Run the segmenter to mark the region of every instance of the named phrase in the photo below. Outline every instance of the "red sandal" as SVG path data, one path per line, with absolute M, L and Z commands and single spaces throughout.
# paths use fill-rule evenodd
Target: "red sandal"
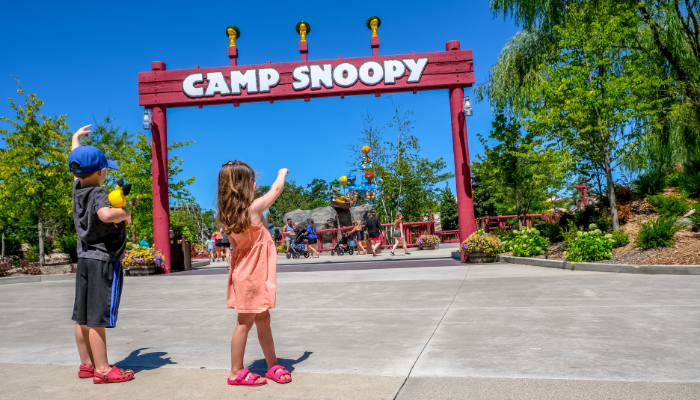
M 120 369 L 116 366 L 113 366 L 111 370 L 105 375 L 99 373 L 95 370 L 93 377 L 93 384 L 118 383 L 125 382 L 130 380 L 134 378 L 134 372 L 131 370 L 124 370 Z
M 262 376 L 252 373 L 247 369 L 243 369 L 236 378 L 232 380 L 232 379 L 228 378 L 227 381 L 228 385 L 241 386 L 261 386 L 267 384 L 266 380 L 260 383 L 254 382 Z
M 290 372 L 286 370 L 283 366 L 279 365 L 275 365 L 269 369 L 269 370 L 266 374 L 266 378 L 270 379 L 278 383 L 288 383 L 292 381 Z M 281 376 L 286 374 L 290 375 L 290 378 L 285 380 L 280 379 Z
M 80 365 L 79 371 L 78 376 L 79 374 L 79 378 L 93 378 L 95 369 Z

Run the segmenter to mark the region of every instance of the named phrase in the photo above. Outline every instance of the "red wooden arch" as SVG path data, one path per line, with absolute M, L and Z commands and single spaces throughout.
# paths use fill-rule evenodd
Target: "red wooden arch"
M 229 47 L 230 66 L 217 68 L 201 68 L 167 71 L 163 62 L 152 62 L 151 71 L 138 73 L 139 91 L 139 104 L 152 110 L 153 162 L 153 207 L 155 248 L 163 253 L 166 260 L 165 271 L 170 273 L 169 203 L 167 181 L 167 108 L 230 104 L 237 106 L 243 103 L 284 100 L 294 100 L 326 97 L 391 93 L 398 92 L 448 89 L 451 119 L 461 241 L 476 230 L 473 207 L 466 121 L 463 110 L 464 87 L 470 87 L 474 83 L 472 51 L 460 49 L 459 41 L 448 41 L 445 52 L 421 53 L 387 56 L 378 56 L 378 37 L 372 37 L 373 57 L 307 61 L 308 42 L 299 43 L 303 61 L 271 64 L 237 66 L 238 51 L 237 47 Z

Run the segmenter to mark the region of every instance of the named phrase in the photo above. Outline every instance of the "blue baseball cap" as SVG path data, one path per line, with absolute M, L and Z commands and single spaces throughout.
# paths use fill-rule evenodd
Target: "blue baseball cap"
M 81 145 L 75 149 L 70 153 L 68 162 L 71 173 L 82 174 L 91 173 L 106 168 L 117 169 L 118 167 L 116 163 L 107 159 L 104 153 L 96 147 L 88 145 Z

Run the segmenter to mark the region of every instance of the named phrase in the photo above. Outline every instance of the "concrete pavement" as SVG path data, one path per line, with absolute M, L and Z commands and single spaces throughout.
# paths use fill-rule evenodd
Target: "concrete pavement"
M 437 398 L 697 398 L 700 388 L 700 276 L 629 275 L 550 269 L 510 264 L 466 265 L 448 258 L 410 261 L 408 256 L 400 261 L 367 262 L 356 269 L 285 272 L 286 265 L 279 265 L 277 308 L 271 311 L 279 361 L 295 373 L 291 385 L 270 384 L 257 389 L 226 387 L 225 380 L 230 363 L 229 344 L 235 321 L 235 311 L 225 309 L 226 266 L 213 264 L 209 273 L 126 278 L 117 328 L 108 332 L 110 361 L 137 370 L 137 380 L 103 389 L 74 377 L 78 360 L 72 333 L 73 283 L 65 281 L 3 285 L 0 294 L 0 392 L 14 398 L 34 398 L 41 394 L 76 397 L 76 388 L 83 388 L 86 397 L 93 392 L 156 398 L 221 397 L 240 393 L 252 398 Z M 245 360 L 255 371 L 264 372 L 265 363 L 254 332 L 250 335 Z M 43 385 L 26 377 L 33 367 L 42 378 Z

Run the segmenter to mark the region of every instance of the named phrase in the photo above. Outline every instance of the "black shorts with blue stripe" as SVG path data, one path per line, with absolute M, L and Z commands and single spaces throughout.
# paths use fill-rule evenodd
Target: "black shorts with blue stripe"
M 85 258 L 80 258 L 77 265 L 75 293 L 75 299 L 72 320 L 81 325 L 86 325 L 90 327 L 100 327 L 113 328 L 116 324 L 123 281 L 123 274 L 121 262 L 117 261 L 111 262 Z

